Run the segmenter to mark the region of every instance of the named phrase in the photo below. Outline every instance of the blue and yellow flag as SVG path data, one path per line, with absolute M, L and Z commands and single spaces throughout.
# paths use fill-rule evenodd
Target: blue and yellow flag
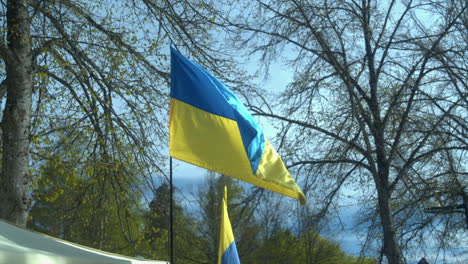
M 200 66 L 186 58 L 177 51 L 171 47 L 171 82 L 170 131 L 170 155 L 175 158 L 258 186 L 272 191 L 298 199 L 304 204 L 306 200 L 304 195 L 287 170 L 280 157 L 265 138 L 262 130 L 238 98 L 222 83 L 207 71 Z
M 220 230 L 220 238 L 218 254 L 218 264 L 241 264 L 238 255 L 237 250 L 229 217 L 227 209 L 227 188 L 225 185 L 224 192 L 222 202 L 222 208 Z

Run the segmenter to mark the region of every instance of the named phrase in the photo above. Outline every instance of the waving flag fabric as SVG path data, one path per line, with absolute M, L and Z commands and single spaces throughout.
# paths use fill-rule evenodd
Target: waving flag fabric
M 305 197 L 285 167 L 280 157 L 265 138 L 262 130 L 238 98 L 222 83 L 207 71 L 200 66 L 181 55 L 177 50 L 171 47 L 171 87 L 170 126 L 170 155 L 175 158 L 258 186 L 269 190 L 301 200 L 301 204 L 305 204 Z
M 225 185 L 224 192 L 222 202 L 222 209 L 220 231 L 220 238 L 218 254 L 218 264 L 241 264 L 238 255 L 237 250 L 229 217 L 227 209 L 227 188 Z

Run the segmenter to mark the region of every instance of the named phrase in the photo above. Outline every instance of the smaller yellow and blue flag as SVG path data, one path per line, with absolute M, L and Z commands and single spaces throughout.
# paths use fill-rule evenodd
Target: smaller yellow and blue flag
M 220 238 L 218 254 L 218 264 L 241 264 L 238 255 L 237 250 L 229 217 L 227 209 L 227 188 L 225 185 L 224 192 L 222 202 L 222 208 L 220 230 Z

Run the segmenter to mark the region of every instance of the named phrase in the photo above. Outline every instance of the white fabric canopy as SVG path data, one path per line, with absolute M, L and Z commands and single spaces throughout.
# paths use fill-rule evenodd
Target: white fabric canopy
M 42 234 L 18 227 L 0 220 L 0 264 L 8 264 L 12 263 L 19 264 L 167 264 L 170 262 L 164 261 L 156 261 L 135 259 L 101 251 L 89 248 L 65 241 L 47 236 Z

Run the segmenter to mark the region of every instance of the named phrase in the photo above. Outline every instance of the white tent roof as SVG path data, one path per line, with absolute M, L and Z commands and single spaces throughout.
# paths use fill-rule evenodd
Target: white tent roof
M 23 264 L 117 264 L 167 264 L 170 262 L 162 261 L 143 260 L 126 257 L 89 248 L 65 241 L 47 236 L 42 234 L 18 227 L 0 220 L 0 264 L 14 263 Z

